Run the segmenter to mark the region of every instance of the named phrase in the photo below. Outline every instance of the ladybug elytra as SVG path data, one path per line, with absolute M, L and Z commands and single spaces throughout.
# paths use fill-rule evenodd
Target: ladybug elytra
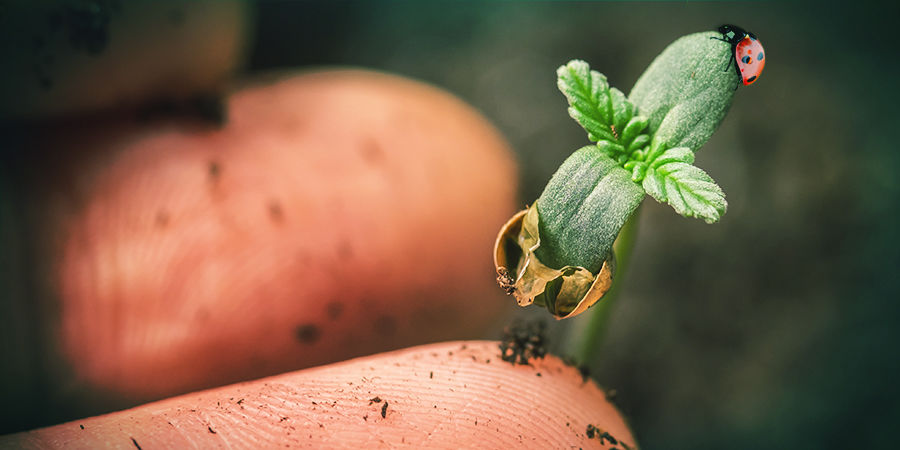
M 721 40 L 730 44 L 732 49 L 732 59 L 735 63 L 742 81 L 744 85 L 749 85 L 755 82 L 760 76 L 765 65 L 765 57 L 764 50 L 762 45 L 754 34 L 734 25 L 727 24 L 719 27 L 718 32 L 722 34 L 722 38 L 712 38 L 714 39 Z

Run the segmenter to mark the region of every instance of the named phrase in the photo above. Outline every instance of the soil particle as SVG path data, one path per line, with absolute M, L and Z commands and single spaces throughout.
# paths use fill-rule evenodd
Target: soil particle
M 378 397 L 377 396 L 372 398 L 369 401 L 369 405 L 373 404 L 374 403 L 379 403 L 383 400 Z
M 501 288 L 505 291 L 507 295 L 512 295 L 515 291 L 515 281 L 510 275 L 508 270 L 504 267 L 500 267 L 496 269 L 498 275 L 496 280 Z
M 386 418 L 387 411 L 388 407 L 388 403 L 389 402 L 385 401 L 381 409 L 381 414 L 382 418 Z
M 268 214 L 272 222 L 278 224 L 283 223 L 284 219 L 284 215 L 283 210 L 279 202 L 275 200 L 270 200 L 268 207 Z
M 501 359 L 512 364 L 529 364 L 529 360 L 532 358 L 542 359 L 547 353 L 545 338 L 545 323 L 541 321 L 524 323 L 520 322 L 516 322 L 504 328 L 503 337 L 500 345 L 501 353 Z
M 598 437 L 601 445 L 606 445 L 607 443 L 610 445 L 621 445 L 625 450 L 629 450 L 631 448 L 628 445 L 620 441 L 613 436 L 609 433 L 591 424 L 588 424 L 586 430 L 586 435 L 589 439 L 593 439 L 594 437 Z M 611 450 L 617 447 L 613 447 L 609 450 Z
M 135 438 L 131 437 L 130 438 L 133 444 L 138 450 L 142 450 L 141 446 L 138 443 Z
M 320 339 L 321 333 L 319 327 L 313 324 L 306 324 L 299 326 L 296 330 L 296 336 L 299 341 L 305 344 L 313 344 Z
M 221 176 L 222 170 L 221 164 L 217 161 L 213 160 L 208 163 L 208 174 L 210 181 L 214 183 L 218 181 Z
M 571 367 L 575 367 L 579 372 L 582 378 L 583 383 L 590 379 L 590 369 L 587 365 L 583 364 L 579 364 L 575 358 L 571 357 L 563 357 L 563 362 L 567 365 Z
M 84 425 L 79 425 L 80 429 L 83 430 L 85 429 Z
M 208 429 L 211 434 L 217 434 L 217 432 L 210 426 L 208 426 Z

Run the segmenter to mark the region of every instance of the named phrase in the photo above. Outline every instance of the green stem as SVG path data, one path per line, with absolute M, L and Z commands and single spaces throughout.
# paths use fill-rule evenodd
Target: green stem
M 612 287 L 602 300 L 592 307 L 590 311 L 582 316 L 589 316 L 576 327 L 569 339 L 570 344 L 567 348 L 575 348 L 574 358 L 581 364 L 587 364 L 591 362 L 597 351 L 601 346 L 613 306 L 618 296 L 634 245 L 641 208 L 638 208 L 623 226 L 613 246 L 616 257 L 616 270 Z

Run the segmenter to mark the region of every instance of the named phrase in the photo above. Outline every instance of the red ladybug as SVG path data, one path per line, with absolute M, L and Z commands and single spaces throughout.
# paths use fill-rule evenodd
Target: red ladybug
M 713 38 L 729 43 L 732 48 L 732 58 L 735 62 L 744 85 L 749 85 L 756 81 L 760 76 L 765 65 L 765 56 L 763 47 L 754 34 L 734 25 L 727 24 L 719 27 L 718 32 L 722 33 L 722 38 Z

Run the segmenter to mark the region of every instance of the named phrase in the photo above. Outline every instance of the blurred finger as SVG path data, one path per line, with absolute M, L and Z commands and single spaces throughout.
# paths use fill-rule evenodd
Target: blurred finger
M 180 100 L 192 95 L 219 89 L 226 78 L 241 62 L 250 30 L 251 4 L 238 0 L 208 0 L 185 2 L 167 0 L 116 2 L 89 2 L 64 0 L 48 2 L 7 2 L 0 17 L 0 42 L 7 44 L 0 47 L 5 69 L 0 74 L 0 118 L 30 118 L 97 111 L 106 108 L 137 105 L 141 102 Z
M 469 106 L 437 89 L 394 76 L 358 71 L 332 71 L 283 78 L 241 89 L 229 98 L 229 122 L 221 129 L 187 121 L 135 124 L 122 120 L 80 125 L 72 132 L 54 133 L 44 152 L 36 154 L 29 177 L 39 195 L 33 206 L 43 271 L 38 281 L 53 301 L 39 309 L 47 321 L 48 359 L 59 355 L 66 364 L 54 374 L 85 406 L 97 402 L 99 392 L 132 403 L 429 341 L 478 336 L 508 304 L 494 284 L 489 252 L 496 229 L 514 208 L 515 170 L 507 146 L 493 128 Z M 53 359 L 44 365 L 59 368 Z

